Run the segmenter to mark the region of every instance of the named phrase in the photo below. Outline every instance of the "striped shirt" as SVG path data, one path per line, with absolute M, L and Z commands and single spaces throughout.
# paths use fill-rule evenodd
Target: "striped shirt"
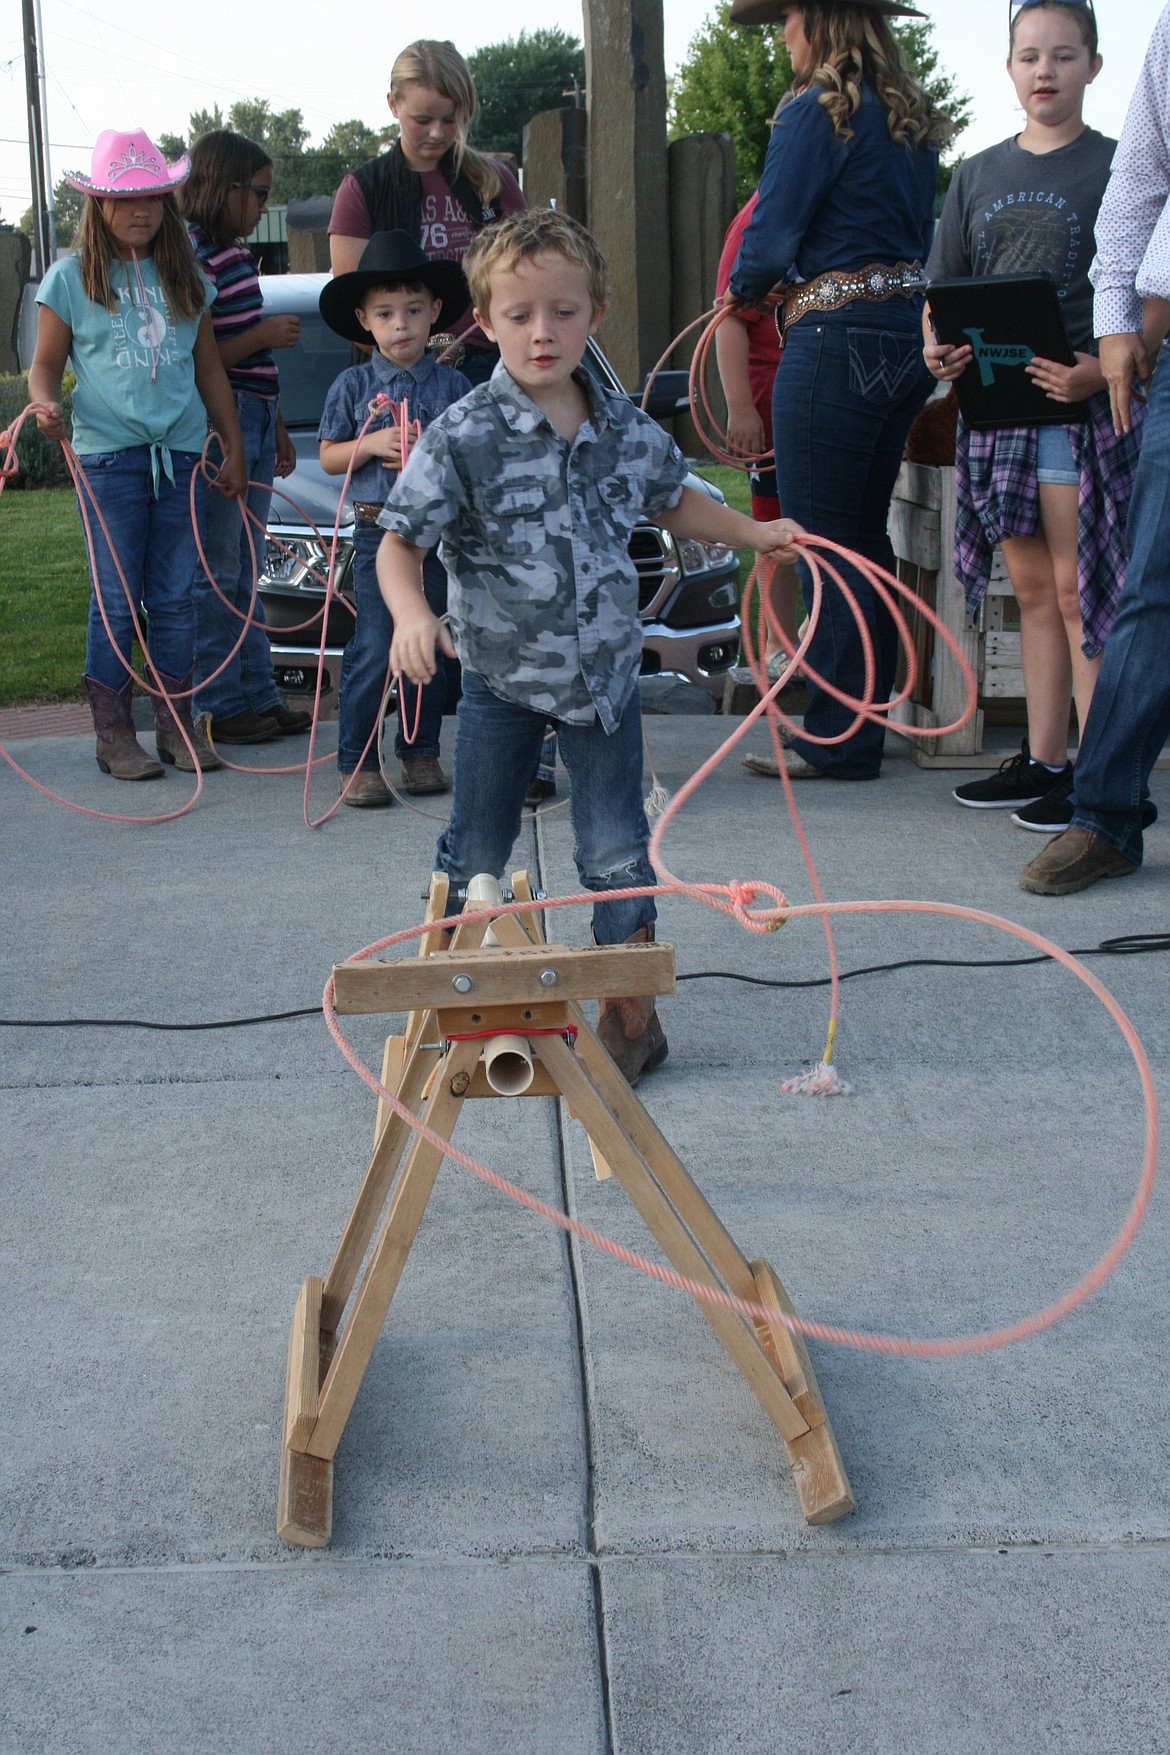
M 1142 298 L 1170 298 L 1170 9 L 1167 5 L 1156 24 L 1122 130 L 1110 178 L 1096 222 L 1096 256 L 1089 274 L 1095 288 L 1094 331 L 1096 336 L 1142 332 Z
M 255 260 L 246 246 L 236 243 L 220 246 L 210 242 L 198 226 L 191 226 L 190 233 L 199 263 L 216 288 L 217 296 L 211 312 L 214 335 L 217 342 L 225 341 L 256 325 L 263 317 L 263 305 Z M 248 392 L 270 400 L 279 396 L 278 374 L 271 350 L 262 349 L 229 367 L 227 374 L 233 390 Z

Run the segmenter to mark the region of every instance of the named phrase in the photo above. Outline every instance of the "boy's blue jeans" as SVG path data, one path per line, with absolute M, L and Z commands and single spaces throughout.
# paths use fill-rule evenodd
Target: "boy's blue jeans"
M 212 589 L 202 565 L 196 562 L 193 578 L 195 624 L 194 709 L 220 719 L 248 709 L 260 714 L 280 704 L 259 593 L 251 610 L 253 621 L 232 663 L 210 683 L 203 681 L 221 664 L 240 636 L 253 587 L 253 561 L 240 502 L 230 500 L 214 490 L 207 492 L 201 533 L 208 565 L 221 593 L 241 614 L 233 615 Z M 249 483 L 246 505 L 259 524 L 249 523 L 258 568 L 263 569 L 265 536 L 275 465 L 277 400 L 237 391 L 234 399 L 244 441 L 244 456 Z
M 479 872 L 502 878 L 520 826 L 525 797 L 548 722 L 547 715 L 500 699 L 478 673 L 463 671 L 463 692 L 457 715 L 454 791 L 450 820 L 437 845 L 437 863 L 458 890 Z M 570 808 L 575 838 L 574 857 L 583 888 L 598 892 L 657 883 L 647 856 L 649 832 L 642 799 L 641 702 L 636 688 L 613 735 L 607 735 L 597 719 L 585 726 L 556 722 L 557 743 L 571 782 Z M 653 897 L 596 903 L 593 914 L 594 937 L 599 945 L 619 944 L 657 917 Z
M 387 680 L 388 655 L 393 635 L 393 621 L 377 586 L 376 557 L 384 532 L 377 524 L 355 524 L 353 571 L 357 614 L 355 630 L 344 651 L 340 676 L 338 770 L 350 774 L 360 765 L 367 770 L 378 771 L 378 744 L 375 738 L 362 762 L 362 752 L 377 718 Z M 447 697 L 450 661 L 438 652 L 436 677 L 420 691 L 409 681 L 400 684 L 400 707 L 394 746 L 396 758 L 439 755 L 441 723 Z M 424 594 L 431 610 L 441 617 L 447 610 L 446 572 L 433 552 L 427 555 L 423 571 Z M 418 734 L 410 744 L 403 735 L 403 712 L 408 733 L 413 731 L 418 713 Z
M 160 469 L 157 499 L 153 493 L 150 448 L 144 445 L 113 452 L 87 454 L 80 459 L 138 610 L 145 609 L 150 656 L 160 672 L 173 679 L 185 679 L 192 669 L 193 641 L 192 575 L 196 550 L 189 502 L 190 478 L 199 460 L 197 453 L 171 451 L 174 486 Z M 87 498 L 94 550 L 95 591 L 90 600 L 84 674 L 108 689 L 118 692 L 129 682 L 129 673 L 116 654 L 131 660 L 134 637 L 132 613 L 108 545 Z M 114 640 L 111 646 L 98 605 L 99 589 Z M 200 506 L 204 489 L 198 481 L 196 503 Z

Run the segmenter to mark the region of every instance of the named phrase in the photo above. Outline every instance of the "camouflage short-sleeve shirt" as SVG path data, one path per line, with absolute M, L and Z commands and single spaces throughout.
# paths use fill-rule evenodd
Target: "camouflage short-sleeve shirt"
M 569 723 L 588 724 L 596 712 L 606 732 L 613 732 L 638 680 L 641 651 L 637 576 L 627 549 L 634 524 L 678 503 L 688 468 L 676 445 L 627 398 L 609 394 L 580 372 L 592 411 L 571 442 L 564 439 L 500 364 L 491 378 L 436 418 L 415 447 L 384 508 L 378 523 L 419 548 L 437 547 L 448 575 L 451 625 L 460 660 L 503 698 Z

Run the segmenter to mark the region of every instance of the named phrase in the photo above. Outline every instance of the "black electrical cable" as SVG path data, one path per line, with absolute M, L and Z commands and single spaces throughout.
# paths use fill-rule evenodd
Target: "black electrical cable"
M 229 1020 L 198 1022 L 154 1022 L 150 1020 L 85 1018 L 33 1019 L 0 1018 L 0 1028 L 135 1028 L 173 1032 L 189 1032 L 238 1028 L 321 1015 L 321 1006 L 316 1006 Z M 914 958 L 842 971 L 838 979 L 843 982 L 861 976 L 925 967 L 966 968 L 1003 968 L 1038 964 L 1055 960 L 1044 953 L 1032 956 L 996 959 L 964 959 Z M 1069 952 L 1078 958 L 1148 954 L 1170 951 L 1170 932 L 1122 935 L 1100 941 L 1097 946 Z M 735 971 L 711 970 L 676 975 L 676 983 L 695 980 L 720 979 L 779 989 L 803 989 L 831 985 L 830 976 L 797 980 L 758 977 Z

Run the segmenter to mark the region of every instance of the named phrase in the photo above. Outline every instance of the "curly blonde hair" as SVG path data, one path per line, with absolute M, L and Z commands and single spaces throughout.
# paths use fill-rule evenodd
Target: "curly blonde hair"
M 828 114 L 838 137 L 851 138 L 850 122 L 861 103 L 861 85 L 870 84 L 886 109 L 889 134 L 894 141 L 914 147 L 947 145 L 954 125 L 915 81 L 902 48 L 883 14 L 872 6 L 840 3 L 836 0 L 810 0 L 803 13 L 804 30 L 810 44 L 811 83 L 824 88 L 818 100 Z
M 449 40 L 421 39 L 409 45 L 398 55 L 391 70 L 389 95 L 396 100 L 401 99 L 407 86 L 418 85 L 436 91 L 454 105 L 457 135 L 454 149 L 456 173 L 463 171 L 483 202 L 490 204 L 500 192 L 501 182 L 497 166 L 492 159 L 468 146 L 467 136 L 478 106 L 474 80 L 466 60 Z
M 201 316 L 206 306 L 207 284 L 197 264 L 187 229 L 181 215 L 175 193 L 162 193 L 163 217 L 150 251 L 164 295 L 173 308 L 190 320 Z M 76 250 L 79 257 L 81 283 L 87 297 L 106 310 L 113 310 L 117 304 L 110 280 L 110 262 L 120 253 L 104 209 L 125 197 L 105 197 L 89 194 L 85 198 L 77 233 Z

